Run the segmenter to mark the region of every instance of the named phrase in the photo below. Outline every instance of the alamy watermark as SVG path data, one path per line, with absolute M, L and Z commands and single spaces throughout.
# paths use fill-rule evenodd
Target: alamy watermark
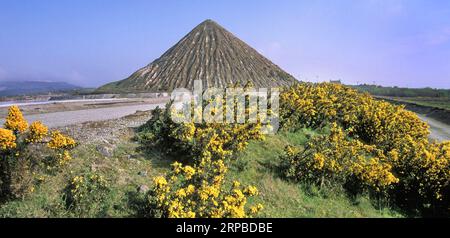
M 252 124 L 260 123 L 261 127 L 261 132 L 265 134 L 272 134 L 276 133 L 279 127 L 279 92 L 278 88 L 271 88 L 270 91 L 266 88 L 261 88 L 257 89 L 252 87 L 242 88 L 237 87 L 225 88 L 208 88 L 204 90 L 201 80 L 195 80 L 193 92 L 184 88 L 174 90 L 171 94 L 171 99 L 175 102 L 170 109 L 172 120 L 177 123 L 188 123 L 192 122 L 197 123 L 227 123 L 232 124 L 236 123 L 241 124 L 248 123 Z

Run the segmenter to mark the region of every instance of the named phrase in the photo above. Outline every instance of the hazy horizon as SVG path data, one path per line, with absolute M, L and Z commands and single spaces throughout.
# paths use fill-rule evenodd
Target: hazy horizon
M 324 1 L 216 1 L 212 2 L 198 1 L 107 1 L 103 0 L 85 1 L 63 1 L 33 0 L 25 2 L 4 0 L 0 2 L 0 81 L 18 80 L 25 81 L 52 81 L 65 82 L 86 87 L 96 87 L 106 83 L 123 79 L 160 56 L 197 25 L 206 19 L 213 19 L 299 80 L 312 81 L 342 80 L 346 84 L 375 84 L 384 86 L 450 88 L 450 1 L 400 0 L 348 0 L 336 2 Z

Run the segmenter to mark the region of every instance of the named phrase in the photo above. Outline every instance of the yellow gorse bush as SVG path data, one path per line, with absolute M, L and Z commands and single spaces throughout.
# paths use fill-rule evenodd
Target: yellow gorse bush
M 172 171 L 165 176 L 159 176 L 154 178 L 154 189 L 148 194 L 152 209 L 151 213 L 155 216 L 171 218 L 242 218 L 254 216 L 263 208 L 261 204 L 257 204 L 253 206 L 248 206 L 248 197 L 257 196 L 258 190 L 254 186 L 242 187 L 240 183 L 236 181 L 227 190 L 224 185 L 227 168 L 222 160 L 217 160 L 213 161 L 207 158 L 203 158 L 198 164 L 193 167 L 189 166 L 184 166 L 180 163 L 176 162 L 172 165 Z
M 363 186 L 365 186 L 376 189 L 375 191 L 379 192 L 390 186 L 390 185 L 398 183 L 399 179 L 392 174 L 392 167 L 389 163 L 383 162 L 378 158 L 373 158 L 367 159 L 366 157 L 358 156 L 351 166 L 351 172 Z
M 186 156 L 193 158 L 203 158 L 222 159 L 229 158 L 233 153 L 244 150 L 251 140 L 263 140 L 264 136 L 260 122 L 250 123 L 208 123 L 204 122 L 200 123 L 189 122 L 179 123 L 175 123 L 171 115 L 170 109 L 172 104 L 168 103 L 165 110 L 157 109 L 152 112 L 152 117 L 144 126 L 139 134 L 142 143 L 149 146 L 157 146 L 163 149 L 168 153 Z
M 28 127 L 28 123 L 24 118 L 18 106 L 13 106 L 9 108 L 9 112 L 4 125 L 5 128 L 0 128 L 0 153 L 1 159 L 0 168 L 1 172 L 0 183 L 4 183 L 0 192 L 0 197 L 11 196 L 20 196 L 21 191 L 31 191 L 35 188 L 25 189 L 21 188 L 23 184 L 10 184 L 12 180 L 20 183 L 22 176 L 24 178 L 30 174 L 34 175 L 34 169 L 39 165 L 43 165 L 43 155 L 35 152 L 40 152 L 47 153 L 41 146 L 47 144 L 53 151 L 50 157 L 55 158 L 57 162 L 61 165 L 72 159 L 69 152 L 75 145 L 75 141 L 71 138 L 62 134 L 58 131 L 53 132 L 51 137 L 47 142 L 48 129 L 45 125 L 38 121 L 34 122 Z M 11 188 L 20 188 L 15 191 Z M 28 163 L 29 165 L 24 166 L 23 163 Z M 49 168 L 46 164 L 44 167 Z M 31 181 L 29 178 L 27 181 Z
M 261 122 L 249 123 L 247 119 L 244 123 L 197 123 L 191 122 L 175 123 L 171 115 L 171 104 L 167 104 L 165 111 L 158 109 L 153 111 L 152 117 L 144 126 L 139 134 L 142 143 L 148 146 L 157 146 L 167 152 L 188 160 L 192 165 L 183 165 L 177 162 L 172 165 L 172 171 L 164 177 L 156 177 L 154 187 L 149 194 L 149 200 L 152 208 L 150 212 L 150 216 L 178 218 L 192 217 L 233 217 L 237 218 L 253 216 L 262 209 L 262 205 L 255 205 L 247 208 L 247 198 L 258 194 L 256 187 L 243 187 L 237 182 L 230 188 L 226 189 L 225 183 L 227 170 L 225 163 L 237 153 L 244 150 L 251 140 L 263 140 L 264 136 L 261 127 Z M 255 112 L 255 107 L 248 107 L 244 113 L 248 115 Z M 218 110 L 212 110 L 212 115 L 217 116 L 224 112 Z M 193 109 L 192 114 L 200 113 Z M 224 100 L 224 98 L 219 98 L 215 100 Z
M 302 83 L 293 86 L 280 94 L 280 114 L 282 127 L 287 130 L 294 130 L 304 127 L 310 127 L 314 128 L 327 126 L 329 124 L 335 122 L 342 126 L 351 136 L 358 137 L 367 143 L 377 145 L 378 147 L 387 151 L 397 147 L 399 141 L 407 135 L 411 136 L 415 139 L 426 139 L 429 134 L 428 125 L 420 120 L 415 114 L 409 111 L 405 110 L 403 106 L 396 106 L 386 102 L 373 99 L 369 94 L 359 92 L 351 88 L 339 84 L 325 83 L 316 84 L 310 83 Z
M 223 159 L 227 158 L 236 152 L 241 151 L 247 146 L 250 140 L 262 140 L 265 136 L 261 133 L 260 126 L 256 125 L 245 124 L 241 125 L 237 124 L 230 125 L 220 124 L 203 124 L 186 123 L 175 126 L 171 134 L 172 138 L 182 145 L 181 147 L 190 148 L 192 155 L 197 156 L 211 158 Z
M 69 137 L 64 135 L 59 131 L 58 132 L 57 130 L 52 132 L 50 141 L 47 144 L 49 148 L 54 149 L 69 149 L 73 148 L 76 144 L 75 140 Z
M 11 106 L 9 109 L 7 118 L 6 119 L 4 125 L 5 129 L 7 129 L 11 130 L 15 132 L 24 132 L 26 131 L 28 127 L 28 123 L 24 118 L 18 106 Z
M 13 131 L 6 129 L 0 128 L 0 146 L 1 150 L 7 150 L 14 149 L 16 146 L 16 137 L 13 132 Z
M 389 195 L 401 205 L 415 209 L 425 209 L 430 206 L 434 211 L 450 211 L 450 155 L 449 142 L 437 143 L 428 141 L 429 129 L 427 124 L 419 119 L 415 113 L 405 110 L 403 106 L 396 106 L 386 102 L 374 99 L 369 95 L 339 84 L 323 83 L 316 84 L 310 83 L 300 83 L 284 91 L 280 96 L 280 106 L 281 125 L 286 130 L 296 130 L 303 127 L 321 128 L 332 124 L 330 135 L 312 139 L 304 148 L 287 148 L 283 157 L 285 172 L 288 177 L 298 180 L 306 180 L 321 184 L 325 181 L 337 182 L 344 184 L 351 180 L 352 186 L 368 188 L 373 191 L 388 191 Z
M 347 137 L 346 133 L 335 123 L 333 122 L 330 135 L 316 137 L 309 141 L 304 148 L 297 148 L 289 146 L 285 149 L 285 154 L 282 158 L 284 165 L 284 172 L 287 177 L 296 180 L 311 181 L 321 186 L 328 184 L 355 184 L 360 186 L 352 188 L 354 190 L 369 189 L 377 192 L 384 191 L 392 185 L 399 181 L 392 172 L 392 167 L 387 163 L 387 159 L 382 152 L 378 150 L 373 146 L 366 145 L 357 140 L 353 140 Z
M 53 149 L 56 153 L 56 157 L 58 165 L 61 166 L 68 163 L 68 162 L 72 160 L 72 158 L 68 150 L 73 149 L 76 145 L 76 143 L 74 139 L 68 136 L 64 135 L 60 132 L 60 131 L 56 130 L 51 133 L 50 139 L 47 143 L 47 147 Z
M 449 203 L 450 175 L 450 141 L 439 143 L 431 143 L 426 140 L 417 141 L 408 136 L 401 141 L 402 146 L 398 149 L 391 151 L 392 159 L 392 163 L 399 175 L 403 178 L 402 189 L 409 193 L 414 193 L 418 192 L 422 199 L 430 201 L 437 201 L 440 203 Z
M 43 124 L 39 121 L 36 121 L 31 124 L 29 128 L 29 134 L 27 140 L 28 142 L 32 142 L 33 143 L 42 141 L 47 135 L 48 133 L 48 128 Z

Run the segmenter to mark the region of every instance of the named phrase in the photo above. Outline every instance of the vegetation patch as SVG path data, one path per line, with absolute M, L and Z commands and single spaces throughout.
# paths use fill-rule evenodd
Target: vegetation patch
M 363 94 L 342 85 L 305 83 L 284 89 L 280 96 L 281 130 L 275 135 L 264 136 L 258 133 L 258 124 L 174 123 L 169 116 L 169 109 L 153 111 L 152 118 L 136 131 L 124 128 L 102 142 L 109 148 L 107 154 L 97 141 L 92 143 L 88 140 L 74 148 L 75 141 L 59 132 L 49 133 L 43 125 L 35 123 L 29 126 L 19 119 L 12 121 L 2 129 L 0 139 L 4 161 L 33 161 L 34 166 L 9 166 L 17 172 L 4 174 L 32 182 L 33 188 L 17 196 L 9 196 L 0 204 L 0 216 L 5 217 L 362 217 L 449 216 L 450 142 L 436 143 L 428 141 L 428 128 L 416 115 L 389 103 L 375 100 L 367 94 Z M 94 127 L 84 126 L 92 134 L 102 131 L 113 123 L 97 123 Z M 21 118 L 17 110 L 12 108 L 11 118 Z M 15 152 L 25 147 L 18 158 Z

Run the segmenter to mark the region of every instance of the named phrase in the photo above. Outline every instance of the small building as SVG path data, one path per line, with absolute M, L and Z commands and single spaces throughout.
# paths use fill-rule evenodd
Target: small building
M 330 83 L 338 84 L 342 84 L 341 80 L 330 80 Z

